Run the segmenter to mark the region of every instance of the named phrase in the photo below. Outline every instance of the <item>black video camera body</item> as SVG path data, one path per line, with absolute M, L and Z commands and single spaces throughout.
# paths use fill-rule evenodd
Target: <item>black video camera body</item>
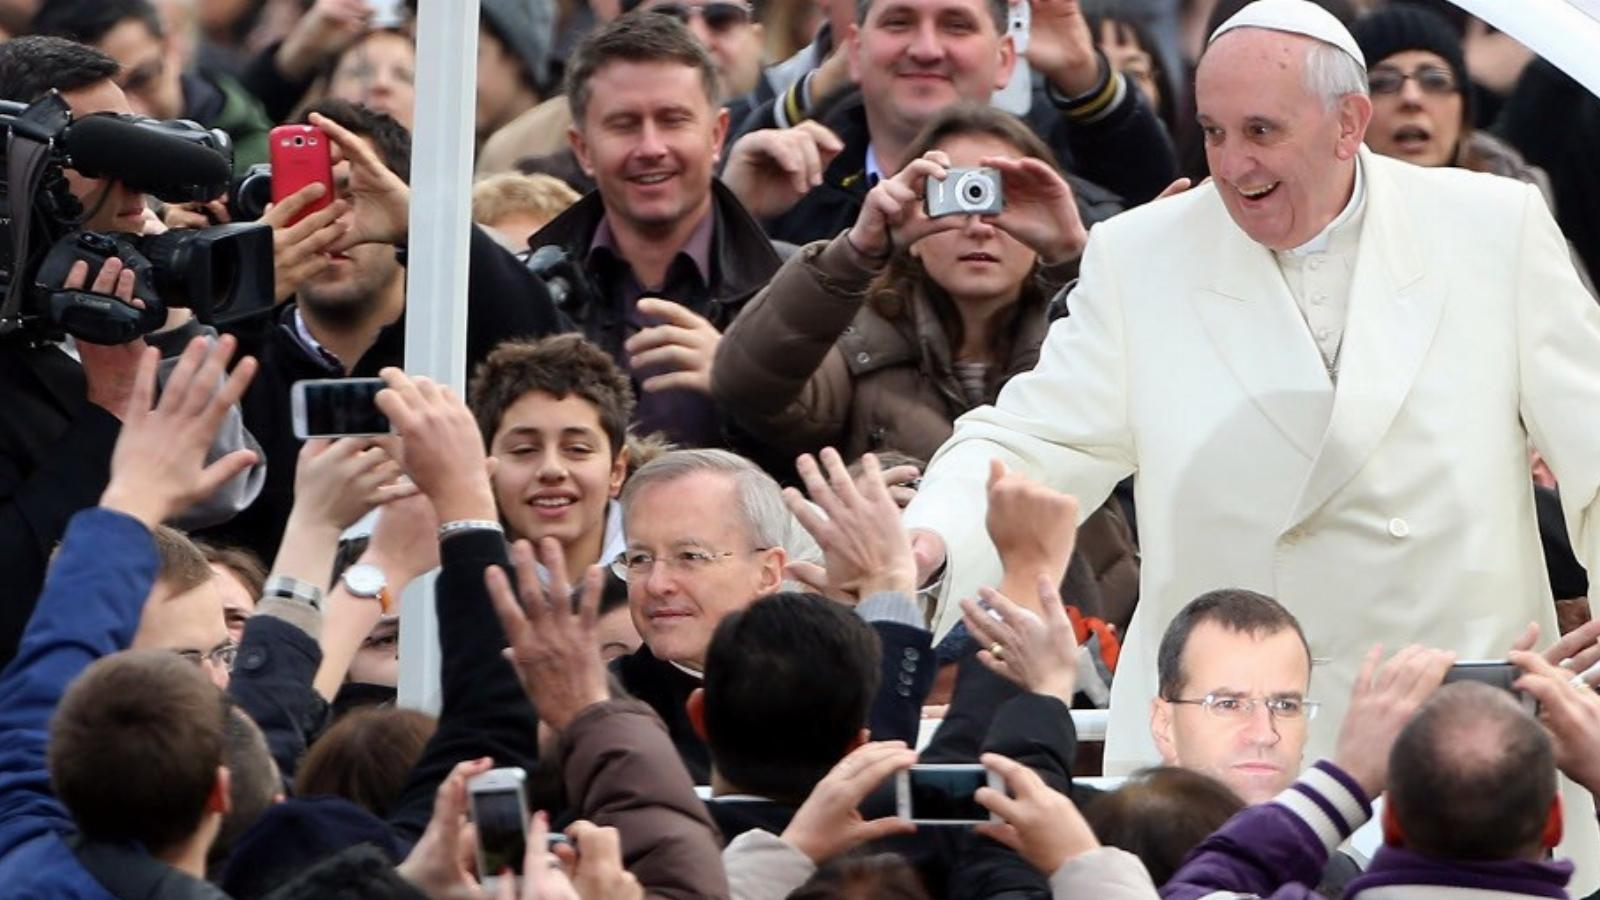
M 64 172 L 68 167 L 87 177 L 114 180 L 169 202 L 212 200 L 228 189 L 232 149 L 227 135 L 184 120 L 168 122 L 123 114 L 101 113 L 74 119 L 65 101 L 54 91 L 29 106 L 0 100 L 0 129 L 4 129 L 3 169 L 0 178 L 0 335 L 37 341 L 57 340 L 68 334 L 94 343 L 122 344 L 163 327 L 168 307 L 188 308 L 205 324 L 226 324 L 269 310 L 274 298 L 272 238 L 270 226 L 248 223 L 143 236 L 82 230 L 83 206 L 70 191 Z M 145 305 L 140 310 L 112 296 L 61 287 L 74 262 L 88 263 L 90 278 L 113 255 L 135 273 L 134 295 Z

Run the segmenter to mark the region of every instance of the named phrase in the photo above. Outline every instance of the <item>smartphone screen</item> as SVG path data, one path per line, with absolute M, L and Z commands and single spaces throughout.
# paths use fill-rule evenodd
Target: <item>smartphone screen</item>
M 392 429 L 387 418 L 375 405 L 375 396 L 385 385 L 380 378 L 303 380 L 295 384 L 291 399 L 296 437 L 300 438 L 387 434 Z
M 976 791 L 988 783 L 988 772 L 980 765 L 954 767 L 913 767 L 907 771 L 910 818 L 914 821 L 965 823 L 990 821 L 990 812 L 975 800 Z
M 520 876 L 526 849 L 525 814 L 520 791 L 513 788 L 504 790 L 474 791 L 470 793 L 472 812 L 480 846 L 481 876 L 494 877 L 509 871 Z
M 1522 672 L 1512 663 L 1501 661 L 1467 661 L 1457 663 L 1451 666 L 1443 680 L 1446 684 L 1458 681 L 1478 681 L 1516 694 L 1514 684 Z

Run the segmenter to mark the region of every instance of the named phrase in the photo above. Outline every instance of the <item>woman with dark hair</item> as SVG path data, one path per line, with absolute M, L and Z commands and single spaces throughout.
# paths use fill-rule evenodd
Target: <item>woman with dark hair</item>
M 1033 368 L 1048 325 L 1047 305 L 1073 273 L 1087 236 L 1071 189 L 1058 170 L 1054 155 L 1028 127 L 1009 113 L 982 105 L 953 105 L 933 120 L 908 150 L 904 166 L 889 160 L 852 227 L 831 240 L 814 242 L 788 260 L 765 289 L 751 300 L 720 341 L 712 376 L 715 399 L 744 429 L 773 448 L 796 454 L 833 446 L 849 461 L 868 451 L 894 450 L 929 460 L 950 435 L 956 418 L 975 407 L 993 402 L 1010 377 Z M 1137 594 L 1137 566 L 1129 528 L 1110 503 L 1083 525 L 1078 543 L 1094 570 L 1107 606 L 1130 613 Z M 925 210 L 927 187 L 957 168 L 992 167 L 1001 175 L 1004 209 L 997 215 L 964 214 L 929 217 Z
M 338 796 L 354 802 L 382 818 L 389 815 L 422 751 L 435 731 L 436 721 L 433 717 L 414 710 L 388 707 L 359 710 L 344 716 L 314 743 L 299 766 L 294 784 L 296 796 Z
M 1180 95 L 1180 86 L 1174 74 L 1168 71 L 1154 38 L 1147 27 L 1114 2 L 1101 1 L 1084 4 L 1085 18 L 1098 48 L 1112 66 L 1143 92 L 1150 106 L 1167 129 L 1169 135 L 1175 138 L 1179 134 L 1178 110 Z
M 1070 187 L 1057 170 L 1052 153 L 1018 118 L 987 106 L 959 105 L 936 117 L 909 150 L 904 168 L 883 159 L 886 172 L 869 194 L 853 227 L 830 241 L 815 242 L 791 258 L 737 318 L 720 343 L 713 373 L 713 393 L 730 414 L 764 442 L 789 453 L 813 452 L 831 444 L 849 461 L 868 451 L 895 449 L 926 460 L 951 433 L 953 420 L 974 406 L 990 403 L 1010 376 L 1033 367 L 1046 327 L 1046 305 L 1073 269 L 1086 237 Z M 997 215 L 928 216 L 924 210 L 926 186 L 944 178 L 950 169 L 990 166 L 1001 172 L 1005 210 Z

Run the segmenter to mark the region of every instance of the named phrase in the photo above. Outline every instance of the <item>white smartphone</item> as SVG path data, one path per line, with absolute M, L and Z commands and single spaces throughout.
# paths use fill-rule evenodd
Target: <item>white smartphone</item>
M 391 434 L 391 426 L 386 416 L 376 407 L 375 396 L 386 385 L 381 379 L 373 378 L 303 380 L 296 382 L 291 386 L 291 415 L 296 438 L 359 436 Z
M 368 4 L 373 12 L 370 22 L 370 27 L 374 29 L 389 29 L 398 28 L 405 24 L 409 16 L 404 0 L 368 0 Z
M 1012 0 L 1009 8 L 1007 32 L 1011 36 L 1015 52 L 1015 62 L 1008 84 L 991 97 L 991 105 L 1020 117 L 1030 112 L 1033 95 L 1031 69 L 1025 58 L 1031 27 L 1031 9 L 1030 0 Z
M 898 773 L 896 783 L 897 815 L 916 824 L 943 825 L 966 825 L 999 820 L 976 801 L 975 794 L 979 788 L 987 786 L 1003 791 L 1005 786 L 999 777 L 978 764 L 918 764 Z
M 524 793 L 525 771 L 518 767 L 495 768 L 468 781 L 469 802 L 472 819 L 476 826 L 478 866 L 481 884 L 486 894 L 494 894 L 504 873 L 521 874 L 526 848 L 528 814 Z

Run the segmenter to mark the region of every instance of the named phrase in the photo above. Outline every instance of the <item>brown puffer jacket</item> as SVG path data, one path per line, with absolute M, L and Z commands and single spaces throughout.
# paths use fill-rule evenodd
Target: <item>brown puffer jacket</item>
M 834 446 L 848 462 L 867 452 L 896 450 L 926 461 L 952 435 L 954 420 L 971 408 L 954 373 L 952 348 L 927 296 L 916 290 L 905 314 L 890 320 L 866 304 L 867 291 L 880 269 L 855 252 L 843 236 L 810 244 L 788 259 L 766 287 L 747 304 L 720 340 L 712 375 L 712 391 L 718 405 L 744 429 L 779 450 L 793 454 Z M 1079 546 L 1097 578 L 1106 619 L 1125 626 L 1137 598 L 1138 562 L 1130 531 L 1113 499 L 1090 517 L 1079 531 Z M 1042 301 L 1036 313 L 1024 319 L 1004 360 L 989 373 L 984 400 L 992 403 L 1010 377 L 1033 368 L 1048 325 Z M 1039 273 L 1036 296 L 1047 300 L 1066 279 L 1060 270 Z

